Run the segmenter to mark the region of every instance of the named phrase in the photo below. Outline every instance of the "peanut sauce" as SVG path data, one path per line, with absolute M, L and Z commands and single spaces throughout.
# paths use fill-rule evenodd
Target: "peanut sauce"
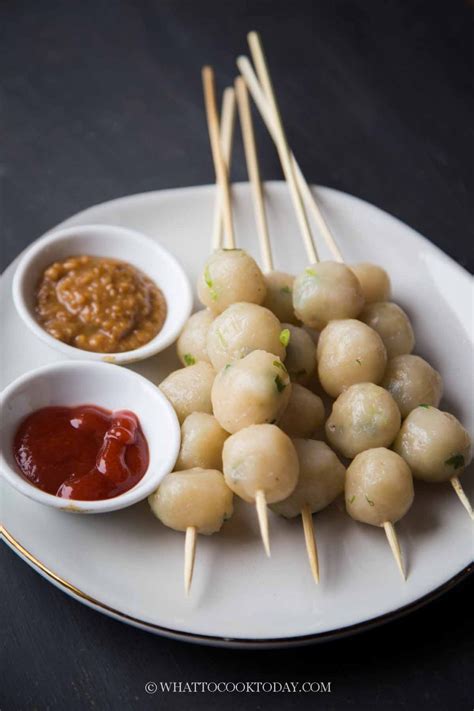
M 83 255 L 70 257 L 52 264 L 44 272 L 37 287 L 36 298 L 36 317 L 41 326 L 56 339 L 80 349 L 102 353 L 116 353 L 130 351 L 140 347 L 152 340 L 162 328 L 166 317 L 167 307 L 164 295 L 152 280 L 128 263 L 107 258 Z

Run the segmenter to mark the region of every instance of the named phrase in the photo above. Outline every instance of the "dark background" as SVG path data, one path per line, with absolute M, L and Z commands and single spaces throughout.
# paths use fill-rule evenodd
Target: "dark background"
M 3 268 L 31 241 L 58 222 L 89 205 L 135 192 L 212 182 L 213 175 L 202 103 L 200 69 L 204 62 L 214 64 L 221 89 L 234 79 L 234 56 L 246 50 L 245 33 L 252 28 L 262 32 L 290 142 L 309 180 L 353 193 L 390 212 L 424 234 L 467 268 L 474 269 L 472 242 L 473 209 L 472 4 L 460 1 L 380 0 L 247 1 L 169 0 L 52 2 L 4 1 L 0 4 L 2 97 L 4 129 L 0 150 L 2 262 Z M 2 547 L 2 650 L 1 709 L 241 708 L 252 709 L 301 707 L 329 709 L 472 709 L 472 605 L 474 586 L 472 578 L 414 615 L 351 639 L 291 651 L 241 652 L 201 648 L 157 638 L 101 616 L 60 593 Z M 174 695 L 146 697 L 143 684 L 150 680 L 300 680 L 332 681 L 332 695 Z M 265 178 L 281 177 L 275 152 L 263 130 L 258 129 L 259 146 Z M 238 144 L 232 178 L 246 180 L 242 151 Z

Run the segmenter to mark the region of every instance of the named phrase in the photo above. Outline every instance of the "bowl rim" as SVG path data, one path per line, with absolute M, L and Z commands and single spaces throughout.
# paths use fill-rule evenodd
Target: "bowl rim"
M 165 425 L 169 428 L 165 439 L 165 450 L 159 453 L 163 461 L 158 465 L 150 459 L 149 466 L 140 481 L 127 491 L 113 498 L 90 501 L 71 499 L 64 499 L 43 491 L 32 484 L 18 471 L 12 468 L 6 459 L 4 452 L 0 452 L 0 475 L 20 493 L 37 502 L 62 511 L 82 513 L 102 513 L 126 508 L 145 499 L 156 490 L 162 480 L 174 467 L 179 451 L 181 440 L 181 431 L 177 416 L 171 404 L 157 385 L 135 371 L 103 362 L 70 360 L 46 365 L 26 372 L 10 383 L 0 394 L 0 409 L 1 419 L 4 420 L 7 402 L 20 389 L 27 387 L 34 379 L 45 378 L 58 371 L 77 370 L 101 370 L 115 368 L 118 377 L 126 377 L 136 381 L 148 395 L 155 398 L 157 408 L 155 421 L 160 422 L 160 427 L 164 426 L 163 418 L 160 418 L 158 408 L 167 415 Z
M 13 278 L 12 287 L 13 302 L 20 317 L 32 333 L 49 346 L 70 358 L 78 360 L 120 363 L 130 363 L 145 359 L 163 350 L 172 344 L 178 337 L 193 308 L 193 295 L 188 276 L 178 260 L 164 247 L 148 235 L 131 228 L 108 224 L 91 223 L 86 225 L 71 226 L 52 230 L 35 240 L 21 255 Z M 156 252 L 158 257 L 179 274 L 183 285 L 180 291 L 183 307 L 183 316 L 172 324 L 167 335 L 163 337 L 163 328 L 147 343 L 133 350 L 115 353 L 103 353 L 83 350 L 60 341 L 49 334 L 35 319 L 23 296 L 23 290 L 26 273 L 31 261 L 52 245 L 74 237 L 88 236 L 99 231 L 106 240 L 112 238 L 114 234 L 123 237 L 128 235 L 131 239 L 131 245 L 140 243 Z M 163 292 L 168 303 L 170 296 Z

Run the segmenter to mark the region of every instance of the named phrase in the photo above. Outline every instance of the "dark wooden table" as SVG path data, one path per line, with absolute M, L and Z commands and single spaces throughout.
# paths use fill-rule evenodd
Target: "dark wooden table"
M 79 2 L 5 2 L 0 7 L 2 85 L 5 126 L 2 144 L 2 267 L 43 231 L 90 204 L 141 191 L 211 182 L 213 177 L 203 111 L 199 67 L 204 63 L 214 64 L 221 88 L 235 75 L 234 57 L 245 48 L 245 32 L 255 27 L 263 34 L 291 143 L 309 180 L 358 195 L 390 212 L 424 234 L 467 268 L 473 269 L 472 236 L 472 101 L 471 12 L 467 1 L 337 0 L 243 2 L 196 0 L 83 0 Z M 200 648 L 153 637 L 102 616 L 65 597 L 3 547 L 2 554 L 2 650 L 1 709 L 87 709 L 158 708 L 249 709 L 306 707 L 329 709 L 472 709 L 472 578 L 412 616 L 357 637 L 293 651 L 245 652 Z M 144 685 L 149 680 L 201 681 L 310 680 L 331 681 L 332 694 L 145 694 Z M 258 133 L 265 178 L 281 177 L 276 154 L 262 129 Z M 232 177 L 246 180 L 242 151 L 238 145 Z

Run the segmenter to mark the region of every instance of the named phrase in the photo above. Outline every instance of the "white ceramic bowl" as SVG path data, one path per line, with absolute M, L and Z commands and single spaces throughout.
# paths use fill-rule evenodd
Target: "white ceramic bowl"
M 79 361 L 66 361 L 37 369 L 22 376 L 9 385 L 2 393 L 0 401 L 0 415 L 2 424 L 0 436 L 1 445 L 0 468 L 5 479 L 21 493 L 38 502 L 61 510 L 85 513 L 102 513 L 127 507 L 145 498 L 157 488 L 164 476 L 173 469 L 179 451 L 180 441 L 180 427 L 175 413 L 171 405 L 159 389 L 144 377 L 126 368 L 118 368 L 108 364 Z M 83 404 L 94 404 L 110 410 L 127 409 L 135 413 L 138 417 L 149 447 L 149 466 L 141 480 L 130 490 L 114 498 L 96 501 L 83 501 L 60 498 L 40 490 L 25 479 L 17 469 L 13 452 L 13 440 L 18 427 L 22 420 L 34 411 L 43 407 L 59 405 L 73 406 Z
M 13 299 L 19 315 L 31 331 L 46 343 L 70 358 L 122 363 L 129 363 L 147 358 L 166 348 L 176 340 L 191 312 L 192 306 L 192 293 L 188 278 L 177 260 L 167 251 L 142 233 L 126 228 L 109 225 L 84 225 L 65 228 L 52 232 L 37 240 L 22 255 L 13 280 Z M 162 291 L 167 301 L 167 315 L 162 329 L 151 341 L 136 349 L 121 353 L 104 354 L 82 350 L 59 341 L 44 330 L 35 318 L 35 291 L 43 270 L 52 263 L 76 255 L 89 255 L 113 258 L 127 262 L 140 270 L 153 280 Z

